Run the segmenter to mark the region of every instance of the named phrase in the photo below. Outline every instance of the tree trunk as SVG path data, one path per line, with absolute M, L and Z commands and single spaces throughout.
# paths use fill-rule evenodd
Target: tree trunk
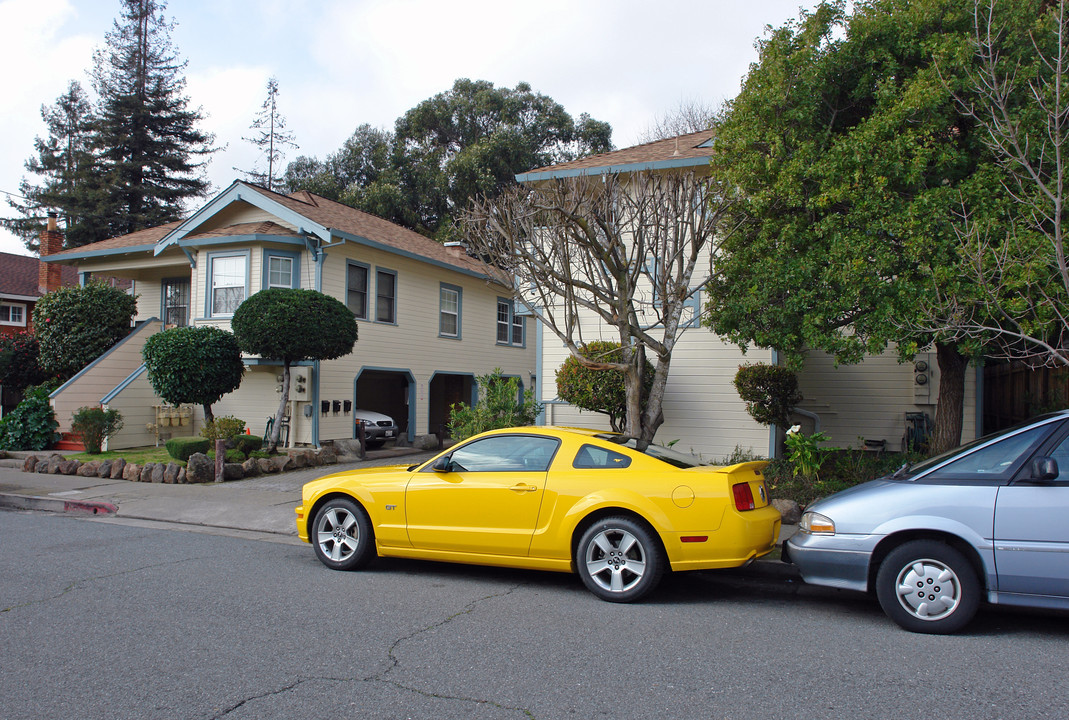
M 928 450 L 933 454 L 938 454 L 957 447 L 961 442 L 963 417 L 965 372 L 969 359 L 959 353 L 953 345 L 936 344 L 937 358 L 940 374 L 935 426 Z
M 206 423 L 210 423 L 214 422 L 214 415 L 210 404 L 203 404 L 202 407 L 204 412 Z

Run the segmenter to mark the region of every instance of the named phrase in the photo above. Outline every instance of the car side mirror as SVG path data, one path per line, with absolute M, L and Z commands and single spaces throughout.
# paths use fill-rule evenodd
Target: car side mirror
M 452 462 L 450 456 L 447 455 L 439 457 L 430 468 L 436 472 L 446 472 L 444 473 L 452 472 Z
M 1057 479 L 1059 475 L 1059 470 L 1057 462 L 1053 457 L 1041 457 L 1034 460 L 1031 465 L 1031 481 L 1051 481 Z

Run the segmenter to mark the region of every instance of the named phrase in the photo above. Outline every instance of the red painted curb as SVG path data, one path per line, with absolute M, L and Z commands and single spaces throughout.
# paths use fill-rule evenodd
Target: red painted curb
M 64 512 L 98 515 L 96 514 L 116 514 L 119 508 L 115 505 L 110 503 L 93 501 L 64 501 Z

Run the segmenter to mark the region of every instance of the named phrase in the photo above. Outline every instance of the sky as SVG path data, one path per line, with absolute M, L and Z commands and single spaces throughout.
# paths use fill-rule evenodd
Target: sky
M 576 119 L 582 112 L 611 124 L 617 149 L 637 144 L 656 119 L 687 102 L 714 106 L 736 95 L 767 26 L 778 27 L 817 3 L 812 0 L 280 0 L 171 0 L 164 14 L 177 22 L 170 39 L 187 65 L 185 72 L 189 102 L 206 116 L 201 128 L 215 135 L 218 148 L 206 170 L 214 195 L 256 164 L 259 151 L 243 139 L 263 102 L 268 78 L 279 79 L 279 109 L 300 148 L 288 151 L 284 163 L 304 154 L 322 159 L 339 148 L 360 124 L 392 129 L 397 118 L 422 101 L 451 88 L 457 78 L 483 79 L 508 88 L 525 81 L 537 92 L 555 99 Z M 47 134 L 40 112 L 77 79 L 88 92 L 93 50 L 102 45 L 121 9 L 120 0 L 0 0 L 0 67 L 8 68 L 0 82 L 0 217 L 16 216 L 4 193 L 17 193 L 35 138 Z M 0 252 L 29 254 L 20 239 L 0 229 Z

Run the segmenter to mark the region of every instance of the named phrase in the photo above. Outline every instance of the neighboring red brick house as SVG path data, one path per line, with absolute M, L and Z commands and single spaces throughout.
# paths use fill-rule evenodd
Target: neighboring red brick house
M 78 284 L 78 272 L 76 268 L 43 263 L 37 257 L 0 253 L 0 335 L 9 335 L 32 330 L 32 312 L 37 300 L 43 295 L 62 286 Z M 51 254 L 62 249 L 63 237 L 50 218 L 50 227 L 42 235 L 42 254 Z

